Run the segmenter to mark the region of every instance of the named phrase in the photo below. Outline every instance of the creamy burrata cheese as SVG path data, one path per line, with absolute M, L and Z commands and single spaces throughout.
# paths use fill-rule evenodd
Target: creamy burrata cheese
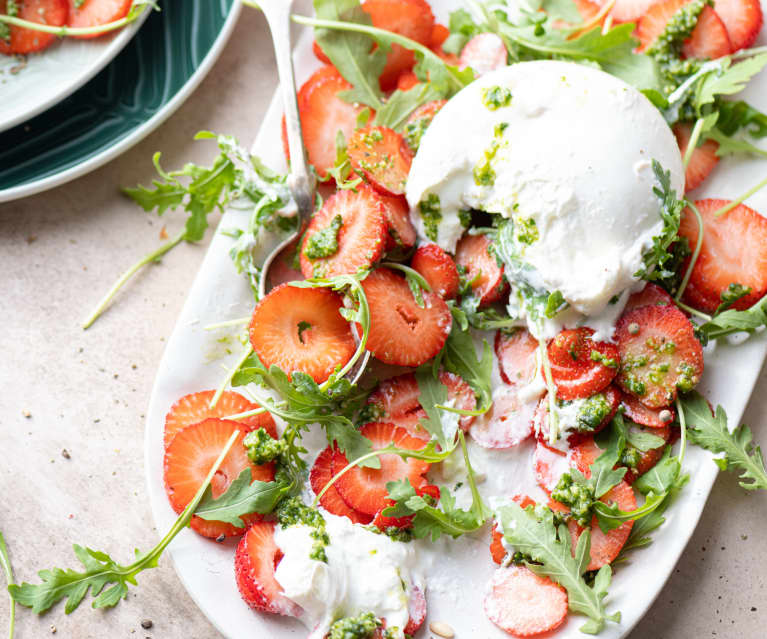
M 373 533 L 346 518 L 323 513 L 330 542 L 326 547 L 327 563 L 310 558 L 315 539 L 311 536 L 312 528 L 302 525 L 283 528 L 276 526 L 275 541 L 284 555 L 275 571 L 275 577 L 287 597 L 300 606 L 305 612 L 299 619 L 311 630 L 310 639 L 323 639 L 336 619 L 372 612 L 377 618 L 386 620 L 387 626 L 401 637 L 408 622 L 411 590 L 421 582 L 415 573 L 418 565 L 415 546 L 409 543 L 396 542 L 385 535 Z
M 464 230 L 458 212 L 474 208 L 512 219 L 516 244 L 524 268 L 517 272 L 505 271 L 511 282 L 549 292 L 560 291 L 572 314 L 567 324 L 583 323 L 583 317 L 608 316 L 608 325 L 620 311 L 613 298 L 635 284 L 642 259 L 663 227 L 652 160 L 670 172 L 672 189 L 683 193 L 684 171 L 675 138 L 658 110 L 640 92 L 611 75 L 582 65 L 555 61 L 522 62 L 487 74 L 458 93 L 439 112 L 423 136 L 408 179 L 407 197 L 419 236 L 452 253 Z M 530 327 L 539 337 L 551 331 Z M 599 334 L 609 338 L 610 329 Z

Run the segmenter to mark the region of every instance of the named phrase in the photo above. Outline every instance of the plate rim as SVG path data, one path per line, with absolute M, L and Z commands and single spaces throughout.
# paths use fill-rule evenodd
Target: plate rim
M 222 28 L 201 63 L 169 101 L 165 104 L 150 118 L 131 131 L 123 138 L 82 162 L 69 168 L 31 182 L 0 190 L 0 203 L 8 202 L 40 193 L 62 185 L 97 169 L 121 155 L 146 137 L 155 130 L 172 115 L 186 100 L 208 74 L 230 39 L 242 9 L 242 0 L 233 0 L 232 6 Z

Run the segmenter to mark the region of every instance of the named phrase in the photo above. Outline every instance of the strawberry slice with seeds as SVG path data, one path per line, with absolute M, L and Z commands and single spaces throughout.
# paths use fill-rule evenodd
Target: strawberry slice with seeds
M 273 464 L 257 466 L 251 463 L 242 444 L 245 430 L 238 422 L 212 418 L 186 427 L 177 434 L 165 451 L 164 462 L 164 479 L 167 496 L 174 511 L 179 514 L 194 497 L 228 440 L 235 431 L 240 433 L 211 482 L 212 496 L 217 499 L 245 469 L 250 468 L 252 481 L 258 480 L 268 482 L 274 479 Z M 243 530 L 228 523 L 207 520 L 194 516 L 190 525 L 198 534 L 214 539 L 221 535 L 234 536 L 242 534 Z M 254 513 L 248 520 L 252 521 L 261 517 Z
M 717 154 L 719 146 L 718 142 L 709 139 L 704 141 L 695 148 L 686 169 L 685 178 L 685 191 L 687 192 L 699 187 L 713 170 L 720 160 Z M 674 124 L 672 129 L 677 141 L 682 157 L 685 155 L 692 132 L 692 125 L 682 122 Z
M 627 541 L 634 523 L 632 520 L 627 521 L 617 528 L 605 533 L 600 529 L 596 516 L 591 520 L 590 531 L 591 538 L 590 559 L 587 570 L 597 570 L 615 559 Z M 633 511 L 637 508 L 636 498 L 630 485 L 626 481 L 622 481 L 601 497 L 599 500 L 607 504 L 615 503 L 621 511 Z M 584 529 L 578 523 L 571 519 L 568 523 L 573 553 Z M 565 512 L 569 510 L 566 506 L 553 501 L 548 504 L 552 509 Z
M 275 524 L 271 522 L 256 522 L 248 530 L 239 543 L 235 555 L 235 575 L 238 588 L 243 599 L 247 604 L 258 611 L 294 617 L 300 616 L 304 611 L 296 603 L 286 597 L 282 588 L 275 578 L 275 571 L 283 556 L 274 539 Z
M 77 28 L 82 27 L 95 27 L 107 24 L 125 17 L 131 8 L 132 0 L 85 0 L 81 2 L 77 0 L 69 0 L 70 5 L 68 22 L 69 26 Z M 78 36 L 74 37 L 86 39 L 94 38 L 109 32 L 104 31 L 99 33 Z
M 660 428 L 653 428 L 648 431 L 640 426 L 632 426 L 632 429 L 649 432 L 654 435 L 663 439 L 663 443 L 657 447 L 646 451 L 639 451 L 639 458 L 636 464 L 635 468 L 629 468 L 623 479 L 631 485 L 639 477 L 647 472 L 656 465 L 663 455 L 666 445 L 671 437 L 671 430 L 669 426 L 665 426 Z
M 467 235 L 462 236 L 456 247 L 455 259 L 456 263 L 464 268 L 466 278 L 470 281 L 473 294 L 480 298 L 480 306 L 485 306 L 502 298 L 507 291 L 508 285 L 503 277 L 503 267 L 499 265 L 494 256 L 489 250 L 492 241 L 485 235 Z
M 674 304 L 673 298 L 663 289 L 658 285 L 651 283 L 647 283 L 644 289 L 631 295 L 626 304 L 623 311 L 625 313 L 635 308 L 648 305 L 667 306 Z
M 417 237 L 416 231 L 410 220 L 409 206 L 404 196 L 395 197 L 383 195 L 379 193 L 378 197 L 382 201 L 384 209 L 384 218 L 387 224 L 387 234 L 386 251 L 390 252 L 398 249 L 407 251 L 415 245 Z
M 410 70 L 408 70 L 401 73 L 398 78 L 396 86 L 397 90 L 403 91 L 407 91 L 417 85 L 420 81 L 415 73 Z
M 624 410 L 624 415 L 637 424 L 657 429 L 661 429 L 672 423 L 675 416 L 675 411 L 673 407 L 669 406 L 658 408 L 649 408 L 635 397 L 624 393 L 621 400 L 621 405 Z
M 393 453 L 379 456 L 381 467 L 377 469 L 354 467 L 339 478 L 335 484 L 341 496 L 350 508 L 374 517 L 385 506 L 388 493 L 386 486 L 388 482 L 408 479 L 413 487 L 417 489 L 423 487 L 426 483 L 425 475 L 430 465 L 423 461 L 411 458 L 406 461 Z M 384 448 L 393 443 L 396 447 L 411 450 L 420 450 L 427 445 L 423 439 L 413 437 L 405 430 L 389 423 L 375 422 L 363 426 L 360 431 L 362 435 L 370 440 L 374 450 Z M 336 449 L 333 456 L 332 469 L 334 474 L 340 473 L 349 463 L 345 455 Z
M 715 212 L 730 202 L 726 200 L 706 199 L 695 203 L 701 214 L 704 229 L 701 250 L 684 293 L 684 299 L 690 305 L 710 313 L 722 302 L 721 297 L 732 283 L 751 288 L 751 292 L 733 304 L 733 309 L 744 310 L 750 307 L 767 293 L 767 220 L 755 210 L 741 204 L 723 215 L 715 217 Z M 685 237 L 693 248 L 696 244 L 698 235 L 697 219 L 690 210 L 685 209 L 679 231 L 680 237 Z
M 384 204 L 378 194 L 368 187 L 362 185 L 356 190 L 339 190 L 326 200 L 321 208 L 310 221 L 301 246 L 300 259 L 301 270 L 305 278 L 324 277 L 354 273 L 361 269 L 368 268 L 381 257 L 388 238 Z
M 567 615 L 568 607 L 568 595 L 564 588 L 547 577 L 538 576 L 525 566 L 513 565 L 496 569 L 489 585 L 489 590 L 484 599 L 484 610 L 489 620 L 506 632 L 518 637 L 526 637 L 552 631 L 562 625 Z
M 727 29 L 733 52 L 749 47 L 754 43 L 761 29 L 763 21 L 763 12 L 759 0 L 714 0 L 714 9 L 721 19 Z
M 529 437 L 533 431 L 532 421 L 536 406 L 536 402 L 521 402 L 515 389 L 509 389 L 505 392 L 496 392 L 493 397 L 493 404 L 487 412 L 477 417 L 469 431 L 472 438 L 477 444 L 485 448 L 494 449 L 504 449 L 516 446 Z
M 683 53 L 685 57 L 696 58 L 709 58 L 713 59 L 729 54 L 732 50 L 728 34 L 723 22 L 712 8 L 706 5 L 701 13 L 696 26 L 693 30 L 689 39 L 683 43 Z M 689 2 L 689 0 L 662 0 L 649 7 L 639 20 L 635 34 L 640 42 L 639 51 L 644 52 L 651 46 L 664 31 L 668 23 L 677 12 Z
M 424 277 L 434 292 L 444 299 L 454 299 L 458 295 L 460 280 L 456 265 L 452 258 L 437 244 L 430 243 L 419 246 L 411 260 L 411 267 Z
M 326 176 L 326 171 L 334 166 L 336 161 L 336 140 L 338 131 L 341 131 L 347 141 L 357 127 L 357 117 L 364 107 L 360 105 L 350 104 L 339 97 L 338 93 L 353 88 L 333 66 L 325 66 L 316 71 L 301 87 L 297 96 L 303 138 L 309 162 L 313 165 L 322 179 Z M 283 125 L 283 143 L 287 152 L 286 132 Z
M 324 494 L 320 501 L 320 505 L 332 514 L 349 518 L 352 522 L 365 525 L 371 523 L 371 517 L 350 508 L 342 498 L 334 483 Z M 318 456 L 310 472 L 310 483 L 315 494 L 319 494 L 331 480 L 333 476 L 332 467 L 333 451 L 332 447 L 327 447 Z
M 659 0 L 616 0 L 609 14 L 615 23 L 632 22 L 637 22 L 652 5 L 656 4 Z
M 185 427 L 203 421 L 208 418 L 224 418 L 260 408 L 260 406 L 247 400 L 238 393 L 231 391 L 224 391 L 215 406 L 211 408 L 210 403 L 217 391 L 210 390 L 187 394 L 175 402 L 166 416 L 164 436 L 164 443 L 166 449 L 176 434 Z M 238 420 L 242 428 L 247 431 L 264 428 L 273 438 L 277 438 L 276 426 L 270 414 L 266 412 Z
M 701 344 L 694 335 L 694 329 L 688 318 L 675 306 L 644 306 L 623 314 L 616 325 L 615 337 L 620 354 L 620 371 L 617 380 L 623 390 L 637 397 L 642 403 L 651 408 L 661 408 L 673 403 L 679 390 L 685 391 L 690 390 L 697 384 L 703 371 L 703 356 Z
M 411 585 L 409 604 L 408 608 L 409 612 L 409 619 L 407 624 L 404 629 L 405 636 L 413 636 L 420 630 L 427 616 L 427 602 L 423 592 L 416 585 Z
M 529 384 L 535 377 L 537 366 L 537 359 L 538 341 L 525 329 L 519 329 L 510 334 L 503 331 L 497 331 L 494 344 L 496 356 L 498 360 L 501 377 L 509 385 L 523 387 Z
M 50 26 L 61 26 L 66 24 L 69 11 L 68 0 L 24 0 L 18 4 L 18 18 L 33 22 Z M 21 55 L 41 51 L 51 45 L 56 39 L 56 35 L 25 28 L 9 25 L 10 40 L 0 39 L 0 54 L 11 55 L 17 54 Z M 8 14 L 6 0 L 0 0 L 0 14 Z
M 370 310 L 370 329 L 366 348 L 379 360 L 388 364 L 417 367 L 433 358 L 441 350 L 452 328 L 452 317 L 449 307 L 436 293 L 423 291 L 423 307 L 419 306 L 404 278 L 385 268 L 379 268 L 362 281 Z M 358 329 L 361 335 L 361 325 Z
M 422 136 L 431 123 L 435 116 L 448 101 L 443 99 L 429 102 L 418 107 L 409 117 L 404 128 L 404 137 L 406 141 L 413 153 L 417 152 Z
M 549 495 L 556 486 L 561 476 L 570 469 L 570 465 L 566 453 L 559 450 L 551 448 L 538 439 L 533 456 L 533 460 L 534 474 L 537 482 L 542 489 Z
M 313 41 L 312 50 L 316 58 L 322 62 L 323 64 L 330 65 L 332 64 L 330 60 L 324 52 L 316 41 Z
M 617 374 L 618 368 L 618 348 L 612 343 L 594 341 L 591 337 L 595 332 L 586 326 L 576 329 L 567 329 L 560 332 L 548 345 L 547 350 L 553 380 L 557 388 L 557 399 L 568 400 L 588 397 L 606 388 Z
M 368 14 L 374 27 L 400 34 L 425 46 L 429 47 L 435 22 L 430 6 L 425 0 L 366 0 L 362 5 L 362 10 Z M 379 79 L 382 90 L 387 91 L 394 88 L 398 77 L 402 71 L 413 68 L 415 61 L 415 56 L 413 52 L 406 49 L 394 43 L 387 55 L 387 63 Z
M 266 367 L 276 365 L 290 375 L 294 371 L 301 371 L 309 375 L 318 383 L 325 381 L 333 371 L 347 363 L 356 349 L 354 338 L 349 324 L 339 313 L 344 304 L 340 295 L 326 288 L 299 288 L 284 284 L 275 288 L 258 303 L 254 311 L 249 328 L 250 341 L 255 352 Z
M 404 195 L 408 176 L 412 161 L 412 152 L 402 136 L 390 128 L 378 126 L 368 126 L 356 130 L 348 140 L 347 151 L 350 162 L 353 168 L 364 175 L 375 189 L 386 195 L 395 196 Z
M 480 33 L 469 40 L 460 53 L 459 60 L 461 68 L 470 67 L 479 76 L 507 66 L 508 54 L 505 44 L 499 36 L 493 33 Z

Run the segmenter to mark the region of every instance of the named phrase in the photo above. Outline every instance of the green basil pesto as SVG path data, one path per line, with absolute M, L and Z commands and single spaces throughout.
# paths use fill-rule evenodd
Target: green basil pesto
M 684 393 L 689 392 L 694 388 L 698 380 L 698 377 L 694 368 L 689 363 L 682 361 L 677 367 L 678 376 L 676 385 L 679 390 Z
M 612 409 L 611 404 L 604 393 L 597 393 L 584 401 L 578 413 L 576 420 L 576 430 L 579 432 L 587 432 L 594 431 L 609 415 Z
M 367 612 L 355 617 L 349 617 L 341 619 L 333 623 L 327 636 L 327 639 L 372 639 L 378 629 L 382 627 L 382 622 L 371 612 Z M 390 636 L 387 632 L 385 636 Z
M 618 362 L 616 359 L 607 357 L 598 351 L 593 349 L 590 354 L 590 360 L 601 363 L 604 367 L 616 369 L 618 368 Z
M 486 108 L 492 111 L 508 106 L 511 102 L 512 98 L 512 94 L 509 88 L 498 86 L 493 86 L 483 89 L 482 94 L 482 101 Z
M 332 220 L 329 226 L 317 232 L 310 236 L 304 249 L 304 255 L 309 259 L 313 260 L 330 257 L 338 251 L 338 234 L 343 224 L 343 219 L 340 215 L 336 215 Z
M 642 453 L 635 446 L 627 445 L 623 451 L 618 465 L 624 466 L 635 470 L 641 460 Z
M 534 218 L 524 218 L 521 216 L 515 216 L 513 219 L 515 240 L 520 243 L 530 245 L 539 239 L 539 233 L 536 222 Z
M 503 132 L 508 128 L 508 123 L 498 123 L 494 129 L 494 137 L 489 148 L 485 150 L 483 158 L 473 169 L 473 175 L 475 183 L 479 186 L 491 186 L 495 183 L 496 173 L 492 167 L 492 163 L 502 143 Z
M 459 221 L 463 228 L 467 229 L 471 226 L 472 220 L 472 216 L 471 211 L 467 210 L 459 210 L 458 215 Z
M 421 216 L 423 220 L 425 231 L 427 238 L 435 242 L 437 241 L 439 225 L 442 219 L 440 199 L 436 194 L 429 193 L 426 198 L 419 203 L 419 208 Z
M 551 498 L 555 501 L 562 503 L 570 508 L 570 517 L 580 525 L 585 527 L 590 524 L 593 514 L 593 510 L 594 494 L 587 484 L 575 482 L 569 472 L 562 475 L 551 494 Z
M 328 561 L 325 549 L 330 542 L 326 529 L 325 521 L 319 511 L 306 505 L 297 497 L 293 497 L 284 501 L 277 510 L 277 516 L 278 522 L 282 528 L 303 524 L 313 529 L 310 535 L 315 541 L 309 558 L 326 563 Z
M 247 434 L 243 440 L 243 445 L 246 450 L 248 458 L 256 465 L 260 465 L 272 462 L 287 450 L 287 443 L 282 439 L 275 439 L 263 428 L 259 428 Z

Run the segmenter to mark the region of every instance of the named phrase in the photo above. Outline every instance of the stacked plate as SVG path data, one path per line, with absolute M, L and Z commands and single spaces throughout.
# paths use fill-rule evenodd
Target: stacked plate
M 0 203 L 33 194 L 63 183 L 97 168 L 138 142 L 167 118 L 202 80 L 217 58 L 233 29 L 240 9 L 240 0 L 214 0 L 190 3 L 183 0 L 166 0 L 160 3 L 162 11 L 148 11 L 137 21 L 114 35 L 87 41 L 65 40 L 40 53 L 23 60 L 0 55 Z

